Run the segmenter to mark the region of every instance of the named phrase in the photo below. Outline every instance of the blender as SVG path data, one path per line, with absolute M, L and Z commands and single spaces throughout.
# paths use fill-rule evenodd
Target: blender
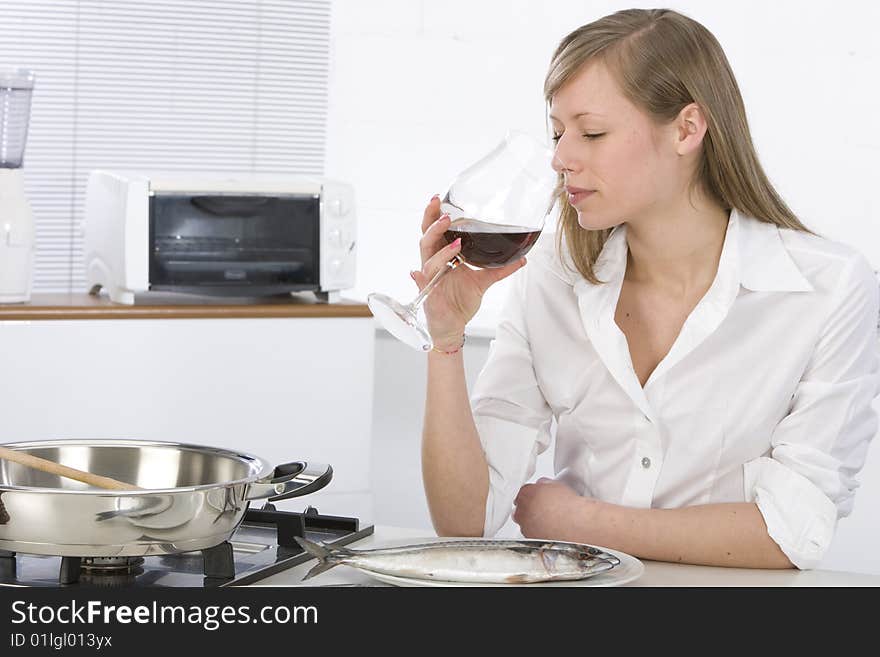
M 31 98 L 34 82 L 34 72 L 24 69 L 10 69 L 0 68 L 0 303 L 17 303 L 26 302 L 30 300 L 34 244 L 34 228 L 31 210 L 25 193 L 23 176 L 21 170 L 29 122 Z

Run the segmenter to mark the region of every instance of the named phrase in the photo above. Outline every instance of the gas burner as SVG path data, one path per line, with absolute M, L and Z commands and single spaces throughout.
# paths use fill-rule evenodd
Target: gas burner
M 144 562 L 143 557 L 82 557 L 80 567 L 83 572 L 93 575 L 114 575 L 133 574 Z M 139 572 L 144 572 L 141 568 Z
M 144 557 L 62 557 L 58 578 L 60 584 L 73 584 L 79 582 L 104 586 L 121 585 L 133 583 L 136 577 L 144 572 L 143 567 Z
M 358 518 L 323 515 L 311 506 L 302 512 L 279 511 L 269 502 L 258 509 L 248 509 L 242 522 L 229 540 L 209 548 L 189 552 L 139 557 L 68 557 L 16 553 L 0 549 L 0 586 L 37 586 L 44 587 L 84 585 L 102 587 L 132 586 L 143 587 L 220 587 L 247 585 L 312 559 L 293 539 L 298 536 L 332 545 L 344 545 L 372 535 L 373 525 L 361 527 Z
M 111 588 L 129 586 L 135 584 L 138 576 L 142 574 L 143 570 L 140 566 L 130 572 L 118 571 L 112 571 L 108 573 L 98 573 L 86 571 L 82 571 L 79 576 L 77 583 L 84 585 L 105 588 Z

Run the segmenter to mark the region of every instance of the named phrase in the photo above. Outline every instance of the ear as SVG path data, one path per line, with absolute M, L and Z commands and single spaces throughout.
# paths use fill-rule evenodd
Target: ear
M 676 150 L 679 155 L 687 155 L 697 150 L 701 144 L 708 127 L 702 110 L 698 104 L 690 103 L 681 110 L 675 121 L 676 131 Z

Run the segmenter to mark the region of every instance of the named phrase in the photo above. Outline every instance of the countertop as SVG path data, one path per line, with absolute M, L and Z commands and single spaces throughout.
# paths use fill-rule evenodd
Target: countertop
M 661 587 L 880 587 L 880 576 L 848 572 L 821 570 L 768 570 L 710 567 L 647 561 L 642 560 L 646 570 L 639 578 L 622 586 Z M 260 581 L 256 586 L 389 586 L 358 570 L 344 565 L 337 566 L 302 583 L 302 576 L 317 562 L 311 560 L 305 563 L 289 569 Z M 387 541 L 429 538 L 432 532 L 422 529 L 376 525 L 372 535 L 348 546 L 354 548 L 370 548 Z
M 33 294 L 29 303 L 9 304 L 0 304 L 0 321 L 19 320 L 29 321 L 40 320 L 151 319 L 272 318 L 289 318 L 372 317 L 367 305 L 361 302 L 344 299 L 334 303 L 321 303 L 311 294 L 252 299 L 205 297 L 190 295 L 151 295 L 149 300 L 131 305 L 113 303 L 106 295 L 95 296 L 84 293 L 80 294 Z

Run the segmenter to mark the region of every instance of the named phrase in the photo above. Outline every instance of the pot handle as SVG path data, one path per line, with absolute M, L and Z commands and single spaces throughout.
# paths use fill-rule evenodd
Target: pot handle
M 250 500 L 267 498 L 271 501 L 276 501 L 308 494 L 316 491 L 327 485 L 332 478 L 332 466 L 325 464 L 297 461 L 276 466 L 270 478 L 254 482 L 247 491 L 246 498 Z

